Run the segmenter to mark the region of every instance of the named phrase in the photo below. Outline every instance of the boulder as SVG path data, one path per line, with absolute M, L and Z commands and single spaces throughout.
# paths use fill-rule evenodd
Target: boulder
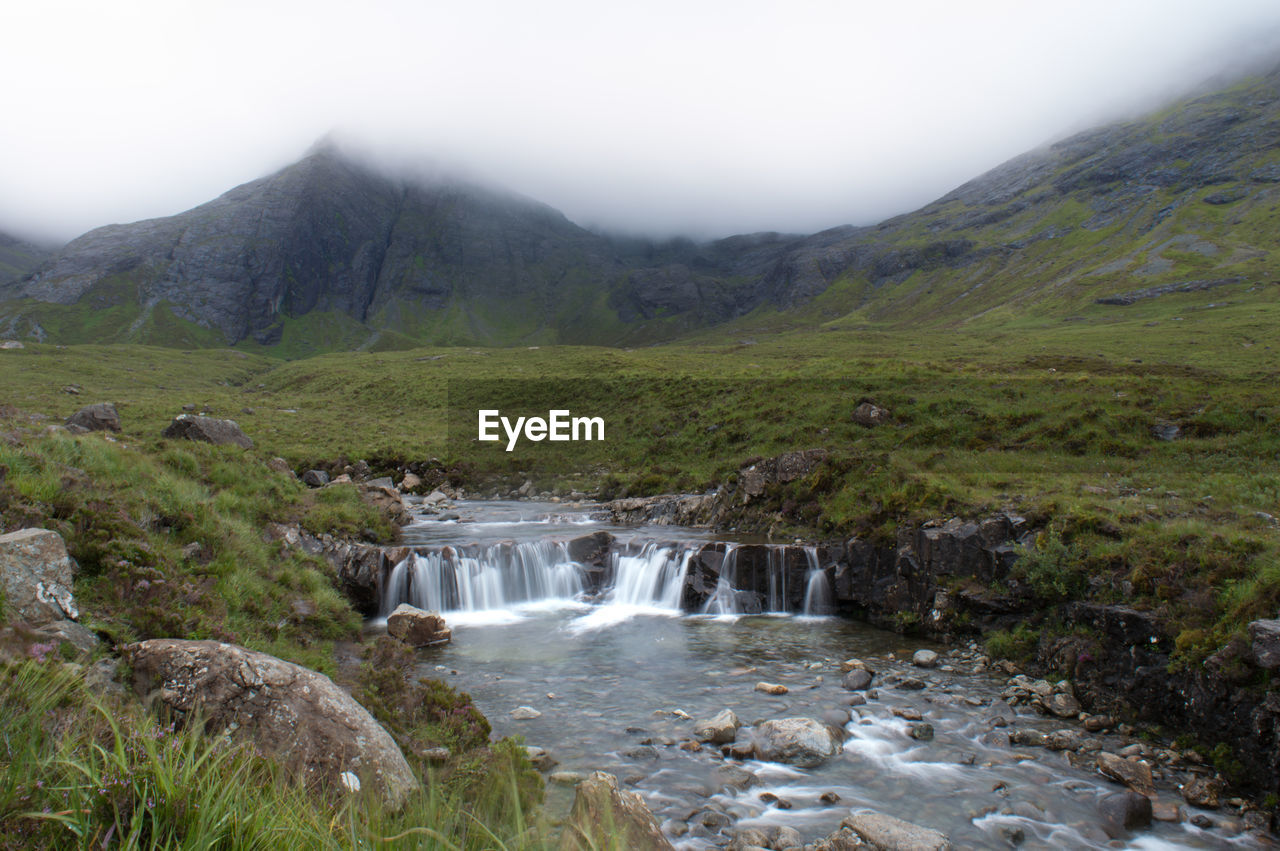
M 151 639 L 126 647 L 126 659 L 132 664 L 132 686 L 136 694 L 161 705 L 181 720 L 198 711 L 209 733 L 249 740 L 308 785 L 341 789 L 343 773 L 355 774 L 364 788 L 376 788 L 390 806 L 399 807 L 418 783 L 394 740 L 359 703 L 326 676 L 272 656 L 217 641 Z
M 423 486 L 423 481 L 419 476 L 411 472 L 404 473 L 398 489 L 405 493 L 411 493 L 419 489 Z
M 99 645 L 99 639 L 93 631 L 74 621 L 64 619 L 50 622 L 35 631 L 42 638 L 57 645 L 66 642 L 71 644 L 81 656 L 90 656 Z
M 638 793 L 621 789 L 615 776 L 597 771 L 578 784 L 572 809 L 563 829 L 559 845 L 560 851 L 593 851 L 598 848 L 624 848 L 630 851 L 672 851 L 673 847 L 662 833 L 654 816 Z
M 1220 805 L 1220 797 L 1224 787 L 1223 782 L 1219 779 L 1202 775 L 1195 775 L 1182 787 L 1181 792 L 1183 798 L 1188 804 L 1205 809 L 1217 809 Z
M 1251 622 L 1248 627 L 1253 658 L 1257 665 L 1268 670 L 1275 670 L 1280 668 L 1280 619 L 1264 619 Z
M 399 491 L 389 486 L 369 484 L 358 485 L 362 499 L 368 504 L 383 513 L 394 522 L 400 525 L 406 525 L 413 519 Z
M 889 421 L 890 414 L 888 410 L 869 401 L 863 401 L 853 411 L 852 418 L 855 423 L 868 427 L 881 425 Z
M 67 419 L 66 424 L 70 426 L 77 426 L 88 431 L 110 431 L 117 432 L 121 431 L 121 424 L 118 414 L 114 405 L 110 403 L 97 403 L 82 408 Z
M 288 461 L 280 457 L 273 457 L 268 461 L 266 465 L 271 471 L 285 475 L 296 479 L 296 475 L 293 471 Z
M 917 667 L 926 668 L 933 668 L 937 666 L 939 658 L 935 651 L 924 649 L 914 652 L 912 659 L 912 664 Z
M 402 602 L 387 618 L 387 630 L 391 636 L 415 647 L 421 647 L 450 642 L 451 632 L 442 616 L 437 613 L 425 611 Z
M 1049 698 L 1044 705 L 1047 711 L 1057 717 L 1064 718 L 1076 718 L 1081 711 L 1081 706 L 1078 700 L 1070 694 L 1056 693 Z
M 1103 751 L 1097 755 L 1096 765 L 1100 773 L 1113 780 L 1122 783 L 1140 794 L 1150 796 L 1155 794 L 1155 790 L 1151 768 L 1146 764 L 1136 759 L 1130 759 Z
M 328 473 L 322 470 L 316 469 L 312 469 L 304 472 L 301 478 L 303 483 L 311 487 L 321 487 L 330 483 L 330 478 Z
M 0 588 L 3 592 L 6 614 L 37 627 L 66 619 L 76 619 L 79 615 L 71 590 L 73 566 L 62 538 L 55 532 L 37 528 L 28 528 L 0 536 Z
M 826 724 L 810 718 L 789 718 L 765 721 L 755 728 L 755 752 L 761 760 L 795 764 L 804 767 L 815 767 L 840 751 L 841 743 L 839 735 Z
M 812 851 L 864 851 L 868 847 L 853 830 L 847 827 L 842 827 L 836 831 L 812 844 Z
M 709 719 L 696 722 L 693 731 L 694 737 L 699 741 L 714 744 L 728 744 L 734 741 L 737 729 L 742 725 L 731 709 L 725 709 Z
M 1125 791 L 1107 794 L 1100 798 L 1097 804 L 1102 828 L 1111 839 L 1118 839 L 1124 836 L 1127 831 L 1147 827 L 1151 824 L 1153 811 L 1151 799 L 1130 789 Z
M 184 413 L 176 417 L 164 431 L 161 436 L 168 438 L 183 439 L 220 445 L 234 445 L 246 450 L 253 446 L 253 441 L 243 432 L 235 421 L 188 414 Z
M 866 669 L 855 668 L 844 675 L 842 679 L 842 685 L 846 690 L 855 691 L 859 691 L 866 690 L 870 685 L 874 675 Z
M 850 829 L 874 848 L 880 851 L 946 851 L 952 847 L 947 837 L 942 833 L 887 815 L 867 810 L 852 813 L 841 823 L 841 827 Z

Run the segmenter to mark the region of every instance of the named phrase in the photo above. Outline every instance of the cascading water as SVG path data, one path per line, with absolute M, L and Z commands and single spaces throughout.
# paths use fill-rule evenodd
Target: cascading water
M 614 584 L 606 599 L 606 604 L 649 606 L 661 609 L 679 610 L 689 561 L 697 547 L 666 545 L 650 542 L 643 545 L 638 554 L 616 553 L 611 555 Z
M 825 615 L 833 613 L 834 609 L 833 597 L 827 575 L 821 567 L 816 547 L 805 547 L 805 552 L 808 564 L 806 591 L 803 607 L 803 615 Z
M 552 600 L 573 600 L 585 590 L 582 567 L 569 558 L 566 543 L 542 540 L 516 543 L 505 542 L 484 547 L 445 547 L 423 553 L 414 553 L 393 567 L 387 580 L 380 613 L 384 617 L 403 601 L 426 610 L 442 612 L 470 612 L 507 609 L 519 604 Z
M 726 544 L 716 589 L 706 601 L 702 610 L 703 614 L 720 615 L 735 615 L 741 612 L 735 585 L 738 547 L 734 544 Z
M 787 613 L 786 549 L 780 547 L 770 549 L 767 554 L 768 592 L 767 611 L 771 613 Z

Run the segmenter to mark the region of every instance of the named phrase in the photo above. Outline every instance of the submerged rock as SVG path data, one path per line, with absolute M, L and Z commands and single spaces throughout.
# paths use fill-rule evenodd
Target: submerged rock
M 784 685 L 765 682 L 760 682 L 755 685 L 754 690 L 760 692 L 772 695 L 784 695 L 788 693 L 789 689 Z
M 1098 802 L 1098 809 L 1103 829 L 1111 839 L 1120 839 L 1128 831 L 1150 826 L 1152 819 L 1152 804 L 1149 797 L 1130 790 L 1104 795 Z
M 559 845 L 560 851 L 593 851 L 598 848 L 623 848 L 638 851 L 673 851 L 672 846 L 662 833 L 654 816 L 638 793 L 620 789 L 616 776 L 596 771 L 578 785 L 572 809 L 563 829 Z
M 828 725 L 810 718 L 788 718 L 763 722 L 755 728 L 755 752 L 761 760 L 789 763 L 805 767 L 815 767 L 840 751 L 840 738 Z
M 870 687 L 873 678 L 873 674 L 867 670 L 859 668 L 855 668 L 844 675 L 842 679 L 842 685 L 844 689 L 852 691 L 861 691 Z
M 340 789 L 341 775 L 347 771 L 357 776 L 363 787 L 377 788 L 389 805 L 399 807 L 418 783 L 394 740 L 359 703 L 326 676 L 271 656 L 222 642 L 154 639 L 128 646 L 125 657 L 133 664 L 132 685 L 136 695 L 161 704 L 180 719 L 199 711 L 208 732 L 247 738 L 306 783 Z
M 873 811 L 866 810 L 853 813 L 842 822 L 841 826 L 849 828 L 878 851 L 948 851 L 952 847 L 947 837 L 940 832 Z

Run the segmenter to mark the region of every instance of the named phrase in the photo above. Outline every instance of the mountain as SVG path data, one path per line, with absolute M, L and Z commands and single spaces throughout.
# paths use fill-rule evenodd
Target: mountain
M 1178 103 L 1143 118 L 1088 131 L 1013 159 L 919 210 L 870 227 L 839 227 L 809 236 L 755 233 L 706 243 L 611 238 L 582 229 L 545 204 L 454 178 L 391 175 L 326 144 L 276 174 L 245 184 L 200 207 L 168 218 L 104 227 L 77 238 L 20 281 L 0 285 L 0 330 L 55 341 L 129 340 L 170 345 L 263 347 L 290 357 L 315 351 L 423 344 L 632 343 L 659 340 L 733 320 L 738 327 L 783 327 L 800 324 L 947 326 L 1099 315 L 1178 292 L 1205 299 L 1244 297 L 1258 282 L 1280 277 L 1275 251 L 1280 195 L 1280 73 L 1278 69 Z
M 37 268 L 49 258 L 51 252 L 47 249 L 0 231 L 0 284 L 2 284 L 22 278 Z
M 235 188 L 212 202 L 172 217 L 96 229 L 72 241 L 32 275 L 7 289 L 8 302 L 0 306 L 0 324 L 29 322 L 35 336 L 61 340 L 131 340 L 182 345 L 254 344 L 298 353 L 310 350 L 437 343 L 616 342 L 665 336 L 737 315 L 760 301 L 742 282 L 758 279 L 788 241 L 775 235 L 735 238 L 689 259 L 653 246 L 648 260 L 624 260 L 610 240 L 576 226 L 552 208 L 523 197 L 450 178 L 392 177 L 326 144 L 280 172 Z

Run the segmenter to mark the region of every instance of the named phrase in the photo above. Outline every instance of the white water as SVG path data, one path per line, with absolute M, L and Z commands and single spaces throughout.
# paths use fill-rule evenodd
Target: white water
M 825 572 L 821 569 L 816 547 L 805 547 L 805 553 L 809 565 L 803 609 L 803 615 L 827 615 L 834 613 L 834 602 L 829 580 Z

